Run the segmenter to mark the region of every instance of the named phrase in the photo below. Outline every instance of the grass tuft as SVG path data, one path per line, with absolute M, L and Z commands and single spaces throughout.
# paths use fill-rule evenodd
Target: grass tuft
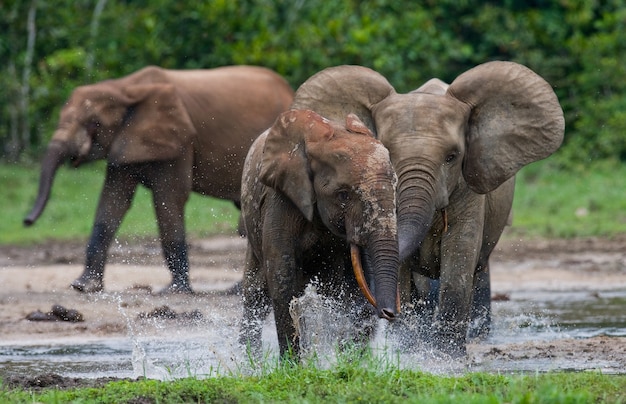
M 360 402 L 403 403 L 408 402 L 431 403 L 583 403 L 626 403 L 626 375 L 608 375 L 595 372 L 567 373 L 532 373 L 506 374 L 469 373 L 459 376 L 439 376 L 418 371 L 388 367 L 388 363 L 382 367 L 374 356 L 361 353 L 357 356 L 347 356 L 330 369 L 322 369 L 311 363 L 300 365 L 290 362 L 273 362 L 272 370 L 260 375 L 244 375 L 238 374 L 200 379 L 192 377 L 170 381 L 145 380 L 112 382 L 101 388 L 87 388 L 67 390 L 50 389 L 38 391 L 12 391 L 0 386 L 0 401 L 10 403 L 40 402 L 45 403 L 72 402 L 93 403 L 142 402 L 177 403 L 182 402 L 281 402 L 285 403 Z

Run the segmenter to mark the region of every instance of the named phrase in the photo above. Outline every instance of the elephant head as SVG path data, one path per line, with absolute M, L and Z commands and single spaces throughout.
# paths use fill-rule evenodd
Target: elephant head
M 71 160 L 74 166 L 93 160 L 108 158 L 109 164 L 118 165 L 163 160 L 171 160 L 181 155 L 196 133 L 195 129 L 174 86 L 160 79 L 160 68 L 147 68 L 126 77 L 78 87 L 74 91 L 62 110 L 58 126 L 53 135 L 43 159 L 38 195 L 34 207 L 24 221 L 25 225 L 32 225 L 43 211 L 47 202 L 56 170 L 66 160 Z
M 344 239 L 351 244 L 353 265 L 359 286 L 368 299 L 377 310 L 380 317 L 392 320 L 396 314 L 398 256 L 395 199 L 396 177 L 391 165 L 388 152 L 365 125 L 354 114 L 348 114 L 342 124 L 329 121 L 311 110 L 292 110 L 283 114 L 269 132 L 265 145 L 260 176 L 262 182 L 286 195 L 299 210 L 304 218 L 309 222 L 320 220 L 334 235 Z M 375 292 L 370 292 L 360 267 L 360 248 L 371 258 L 371 274 Z
M 323 70 L 303 84 L 297 92 L 293 107 L 314 109 L 331 119 L 341 119 L 349 112 L 354 112 L 377 136 L 388 149 L 398 178 L 398 234 L 401 261 L 417 250 L 433 222 L 435 213 L 440 211 L 444 213 L 455 190 L 463 183 L 474 193 L 483 194 L 490 192 L 510 178 L 522 167 L 552 154 L 562 143 L 564 128 L 563 114 L 557 98 L 549 84 L 530 69 L 516 63 L 499 61 L 482 64 L 463 73 L 448 86 L 439 80 L 431 81 L 416 91 L 399 95 L 383 76 L 368 68 L 356 66 L 339 66 Z

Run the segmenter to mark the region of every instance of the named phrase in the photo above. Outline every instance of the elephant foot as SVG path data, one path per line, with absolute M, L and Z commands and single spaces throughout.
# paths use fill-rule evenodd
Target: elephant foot
M 188 283 L 184 282 L 173 282 L 165 288 L 158 292 L 158 294 L 195 294 L 191 288 Z
M 90 277 L 81 276 L 75 280 L 71 283 L 70 287 L 75 290 L 82 293 L 95 293 L 103 291 L 103 283 L 102 279 Z

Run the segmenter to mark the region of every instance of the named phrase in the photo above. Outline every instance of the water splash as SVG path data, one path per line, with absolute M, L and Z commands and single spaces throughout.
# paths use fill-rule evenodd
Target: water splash
M 0 367 L 4 370 L 24 374 L 52 372 L 71 377 L 144 377 L 165 380 L 191 376 L 201 378 L 232 374 L 261 374 L 277 362 L 277 339 L 272 315 L 265 321 L 262 336 L 265 349 L 261 363 L 251 364 L 244 347 L 237 343 L 241 306 L 239 298 L 197 296 L 193 298 L 175 296 L 166 298 L 139 294 L 135 291 L 85 295 L 86 300 L 105 305 L 120 313 L 128 332 L 125 338 L 110 338 L 87 341 L 76 338 L 39 345 L 0 346 Z M 568 337 L 583 338 L 592 327 L 595 335 L 611 330 L 617 336 L 626 336 L 623 305 L 626 300 L 626 290 L 590 296 L 589 292 L 524 296 L 516 294 L 508 301 L 493 303 L 493 329 L 487 340 L 478 344 L 484 355 L 477 361 L 452 359 L 433 349 L 423 336 L 422 324 L 412 323 L 401 334 L 394 328 L 399 325 L 372 317 L 368 326 L 374 330 L 368 346 L 378 362 L 399 368 L 424 371 L 436 374 L 457 374 L 472 370 L 493 371 L 523 369 L 542 370 L 558 368 L 586 369 L 599 364 L 581 361 L 574 355 L 565 363 L 555 364 L 553 359 L 537 355 L 527 358 L 520 356 L 512 360 L 504 355 L 487 355 L 491 350 L 500 349 L 498 344 L 530 343 Z M 320 367 L 331 367 L 339 361 L 354 339 L 353 312 L 340 310 L 341 302 L 322 296 L 314 283 L 299 301 L 301 342 L 308 359 L 317 361 Z M 173 306 L 184 303 L 199 307 L 207 314 L 201 320 L 190 322 L 137 318 L 134 308 L 141 302 L 142 306 L 160 304 L 164 301 Z
M 135 326 L 135 322 L 126 309 L 122 297 L 121 293 L 101 293 L 97 295 L 103 300 L 114 304 L 117 310 L 125 321 L 130 341 L 132 345 L 131 362 L 133 373 L 133 377 L 148 377 L 155 372 L 154 364 L 149 360 L 143 345 L 140 340 L 140 331 Z
M 422 323 L 412 321 L 390 323 L 385 320 L 379 319 L 373 314 L 363 320 L 363 313 L 356 313 L 340 301 L 320 295 L 314 283 L 307 287 L 303 296 L 292 301 L 291 313 L 300 336 L 300 346 L 304 360 L 314 361 L 317 366 L 323 368 L 330 368 L 355 350 L 367 348 L 371 351 L 375 361 L 402 369 L 419 370 L 439 374 L 454 374 L 463 372 L 468 365 L 462 360 L 454 359 L 436 350 L 425 341 L 424 327 Z
M 318 285 L 315 281 L 306 287 L 303 297 L 293 299 L 290 305 L 290 313 L 296 327 L 296 331 L 300 337 L 300 347 L 303 359 L 315 359 L 320 367 L 327 368 L 336 363 L 338 352 L 353 349 L 357 349 L 361 346 L 367 346 L 371 336 L 375 333 L 378 324 L 378 320 L 370 309 L 366 313 L 360 305 L 348 306 L 351 299 L 326 297 L 318 293 Z

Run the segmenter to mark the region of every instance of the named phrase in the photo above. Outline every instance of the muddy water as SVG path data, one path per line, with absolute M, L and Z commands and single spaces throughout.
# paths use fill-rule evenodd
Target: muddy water
M 133 378 L 142 376 L 165 380 L 189 376 L 206 377 L 222 374 L 250 372 L 249 359 L 244 350 L 236 343 L 241 304 L 237 296 L 216 296 L 212 292 L 226 289 L 240 278 L 246 241 L 229 236 L 196 241 L 191 245 L 192 284 L 200 293 L 192 298 L 180 296 L 165 297 L 152 294 L 146 290 L 161 290 L 171 279 L 163 265 L 158 243 L 120 245 L 113 253 L 105 275 L 105 294 L 96 296 L 84 295 L 68 290 L 68 284 L 82 272 L 84 245 L 50 244 L 37 249 L 0 246 L 0 378 L 12 375 L 33 377 L 51 372 L 68 377 L 91 378 L 106 377 Z M 401 367 L 445 374 L 478 371 L 500 372 L 570 370 L 576 371 L 597 370 L 608 373 L 626 373 L 626 236 L 613 240 L 601 239 L 524 242 L 513 240 L 503 242 L 491 267 L 493 294 L 498 297 L 493 303 L 493 329 L 487 341 L 469 343 L 466 361 L 451 360 L 431 351 L 428 345 L 417 342 L 408 346 L 398 343 L 385 327 L 380 327 L 371 346 L 381 362 Z M 84 313 L 85 322 L 73 324 L 28 322 L 24 317 L 34 310 L 48 311 L 56 302 Z M 202 317 L 190 320 L 140 319 L 138 315 L 165 305 L 180 312 L 202 311 Z M 343 321 L 331 308 L 321 305 L 319 329 L 340 332 Z M 315 335 L 313 346 L 329 364 L 336 360 L 333 338 Z M 268 319 L 264 334 L 264 347 L 269 350 L 266 358 L 271 367 L 277 348 L 274 326 Z
M 496 312 L 495 331 L 488 340 L 496 342 L 511 343 L 526 340 L 560 338 L 564 336 L 569 336 L 573 338 L 586 338 L 602 335 L 621 337 L 626 336 L 626 291 L 622 290 L 597 292 L 581 291 L 572 292 L 560 291 L 533 292 L 518 294 L 512 302 L 494 302 L 494 308 Z
M 70 339 L 44 343 L 0 344 L 0 366 L 3 374 L 37 375 L 44 373 L 54 373 L 68 377 L 92 378 L 101 377 L 145 377 L 166 380 L 183 377 L 204 377 L 248 371 L 248 357 L 237 343 L 237 314 L 218 309 L 219 314 L 213 314 L 191 324 L 161 326 L 157 320 L 149 324 L 127 317 L 129 333 L 126 337 L 92 339 L 88 342 Z M 626 373 L 622 363 L 603 360 L 590 362 L 582 357 L 578 359 L 575 351 L 560 359 L 550 355 L 494 355 L 507 346 L 523 346 L 529 342 L 571 339 L 583 341 L 598 336 L 608 336 L 626 341 L 626 290 L 609 290 L 600 292 L 578 291 L 530 291 L 513 294 L 502 301 L 493 302 L 493 331 L 487 340 L 470 346 L 468 361 L 455 362 L 439 356 L 424 345 L 405 353 L 388 336 L 383 320 L 372 346 L 380 357 L 401 367 L 419 369 L 437 373 L 456 373 L 466 371 L 531 371 L 600 369 L 612 373 Z M 264 346 L 268 351 L 267 358 L 271 360 L 277 350 L 275 333 L 271 321 L 267 321 L 264 333 Z M 333 356 L 334 347 L 319 345 L 319 351 L 326 355 Z M 122 316 L 126 315 L 123 308 L 118 307 Z M 328 328 L 328 324 L 321 324 L 321 328 Z M 227 311 L 237 306 L 233 303 Z

